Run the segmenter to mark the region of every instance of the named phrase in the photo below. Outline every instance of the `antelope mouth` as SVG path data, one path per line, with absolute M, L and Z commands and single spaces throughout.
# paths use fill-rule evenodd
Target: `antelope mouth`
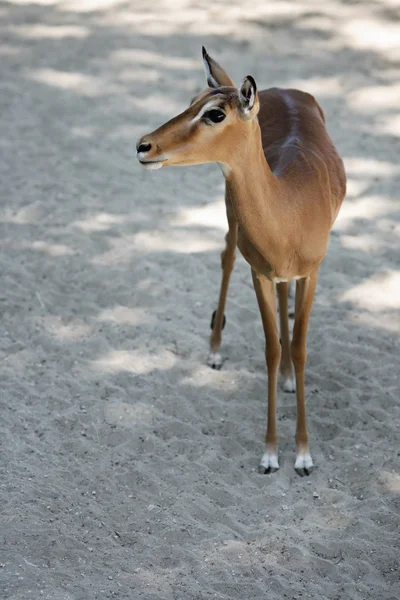
M 158 160 L 154 161 L 148 160 L 150 161 L 144 160 L 139 158 L 138 160 L 143 167 L 148 170 L 153 170 L 160 169 L 165 161 L 166 160 Z

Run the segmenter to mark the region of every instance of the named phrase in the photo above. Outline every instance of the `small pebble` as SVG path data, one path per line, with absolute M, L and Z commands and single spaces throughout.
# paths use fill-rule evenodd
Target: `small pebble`
M 314 491 L 313 493 L 313 497 L 315 498 L 319 498 L 319 494 L 318 493 Z

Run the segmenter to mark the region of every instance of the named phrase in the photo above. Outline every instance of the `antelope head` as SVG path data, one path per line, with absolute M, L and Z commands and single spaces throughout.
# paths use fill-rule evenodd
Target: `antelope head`
M 247 76 L 239 89 L 235 87 L 230 77 L 220 65 L 209 56 L 203 46 L 203 57 L 207 78 L 208 88 L 193 98 L 187 109 L 151 133 L 142 137 L 137 144 L 137 156 L 140 163 L 148 169 L 157 169 L 163 166 L 181 166 L 217 162 L 229 169 L 233 149 L 239 148 L 257 122 L 255 118 L 259 109 L 259 104 L 256 84 L 252 76 Z

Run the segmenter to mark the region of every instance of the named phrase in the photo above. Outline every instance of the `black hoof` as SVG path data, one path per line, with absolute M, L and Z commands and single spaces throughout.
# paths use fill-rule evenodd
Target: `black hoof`
M 268 474 L 274 473 L 278 471 L 280 469 L 273 467 L 269 467 L 267 468 L 261 465 L 259 465 L 258 470 L 259 473 L 263 475 Z
M 315 467 L 311 467 L 309 468 L 299 468 L 295 469 L 296 472 L 300 477 L 309 476 L 312 472 L 314 468 Z
M 215 318 L 216 314 L 217 311 L 215 310 L 212 315 L 210 327 L 212 331 L 214 327 Z M 223 322 L 222 329 L 224 329 L 226 321 L 225 314 L 223 317 Z
M 217 363 L 214 363 L 210 365 L 212 369 L 217 370 L 221 370 L 222 366 L 222 362 L 221 364 Z

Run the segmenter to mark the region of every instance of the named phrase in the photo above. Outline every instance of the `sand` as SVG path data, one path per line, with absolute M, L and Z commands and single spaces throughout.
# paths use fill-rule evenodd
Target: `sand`
M 150 600 L 248 600 L 315 599 L 394 600 L 400 597 L 399 569 L 400 479 L 399 452 L 400 253 L 399 166 L 400 25 L 396 2 L 276 2 L 202 1 L 13 0 L 0 3 L 1 332 L 0 339 L 1 506 L 0 599 L 102 600 L 110 598 Z M 295 397 L 279 391 L 280 472 L 265 477 L 257 473 L 266 424 L 266 377 L 263 334 L 248 266 L 238 258 L 228 298 L 220 373 L 206 367 L 210 316 L 216 305 L 220 279 L 220 253 L 226 228 L 222 177 L 216 165 L 146 172 L 135 162 L 135 140 L 184 108 L 204 85 L 201 44 L 225 66 L 236 82 L 252 73 L 261 89 L 274 85 L 302 88 L 315 94 L 325 111 L 329 131 L 344 159 L 349 181 L 348 194 L 322 267 L 310 325 L 306 385 L 311 449 L 317 467 L 309 478 L 299 478 L 294 471 Z

